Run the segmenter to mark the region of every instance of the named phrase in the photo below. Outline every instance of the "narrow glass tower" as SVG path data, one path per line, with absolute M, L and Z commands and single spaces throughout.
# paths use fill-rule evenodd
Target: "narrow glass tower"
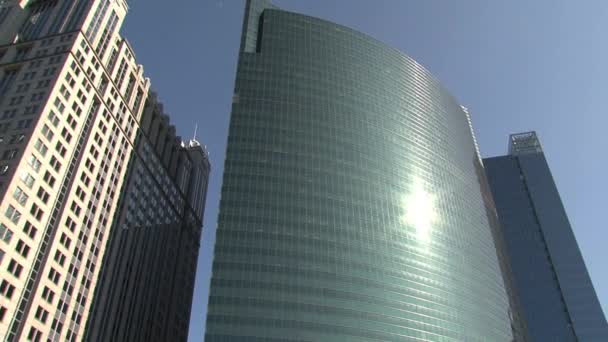
M 402 53 L 370 37 L 334 23 L 277 9 L 265 1 L 247 0 L 230 125 L 206 329 L 206 341 L 512 341 L 517 338 L 491 222 L 496 222 L 489 193 L 483 191 L 485 178 L 466 112 L 424 68 Z
M 595 342 L 608 341 L 608 326 L 597 297 L 539 141 L 535 131 L 510 135 L 508 155 L 485 159 L 484 163 L 493 195 L 495 199 L 508 257 L 512 270 L 514 287 L 521 304 L 521 317 L 525 319 L 531 341 L 579 342 Z

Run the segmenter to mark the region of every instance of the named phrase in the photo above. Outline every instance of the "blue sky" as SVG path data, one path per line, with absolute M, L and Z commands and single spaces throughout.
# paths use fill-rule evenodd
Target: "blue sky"
M 429 69 L 470 111 L 483 156 L 505 154 L 508 133 L 537 130 L 603 308 L 608 312 L 608 272 L 603 263 L 607 254 L 604 248 L 608 234 L 603 222 L 608 184 L 606 173 L 608 166 L 606 134 L 608 99 L 608 47 L 606 37 L 608 30 L 608 1 L 522 0 L 503 1 L 469 0 L 454 1 L 444 0 L 275 0 L 281 8 L 323 18 L 357 29 L 401 50 Z M 244 0 L 217 0 L 168 2 L 159 0 L 129 0 L 131 10 L 123 29 L 135 52 L 182 136 L 190 138 L 198 122 L 198 139 L 209 147 L 212 163 L 212 177 L 208 197 L 190 329 L 190 341 L 202 341 L 209 279 L 230 107 L 244 4 Z

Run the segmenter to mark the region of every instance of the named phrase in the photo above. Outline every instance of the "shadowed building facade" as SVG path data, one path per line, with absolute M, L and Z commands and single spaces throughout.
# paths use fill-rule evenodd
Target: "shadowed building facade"
M 495 213 L 467 113 L 425 69 L 406 55 L 361 33 L 330 22 L 278 9 L 267 1 L 250 0 L 246 5 L 230 124 L 206 328 L 205 341 L 511 341 L 520 339 L 517 316 L 510 308 L 510 298 L 497 250 Z
M 608 326 L 565 211 L 537 136 L 534 131 L 510 135 L 508 155 L 484 159 L 484 164 L 496 205 L 508 257 L 512 269 L 514 288 L 521 305 L 521 317 L 525 320 L 531 341 L 580 342 L 597 342 L 608 341 Z
M 126 341 L 130 342 L 167 341 L 187 341 L 191 307 L 202 228 L 203 217 L 210 170 L 210 165 L 206 149 L 193 139 L 184 144 L 175 134 L 175 130 L 154 93 L 148 99 L 142 113 L 135 151 L 130 160 L 126 186 L 121 195 L 118 213 L 111 231 L 85 335 L 87 341 Z

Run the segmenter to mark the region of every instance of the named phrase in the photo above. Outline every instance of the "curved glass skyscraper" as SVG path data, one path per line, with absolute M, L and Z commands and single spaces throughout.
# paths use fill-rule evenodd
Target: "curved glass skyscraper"
M 492 227 L 495 218 L 467 113 L 423 67 L 397 50 L 354 30 L 325 21 L 277 9 L 265 1 L 249 0 L 246 9 L 229 134 L 206 330 L 206 341 L 468 341 L 511 341 L 515 339 L 509 297 L 503 278 Z

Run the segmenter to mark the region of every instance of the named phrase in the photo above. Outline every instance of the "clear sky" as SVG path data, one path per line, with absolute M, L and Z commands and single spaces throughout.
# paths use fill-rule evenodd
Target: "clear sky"
M 470 110 L 483 157 L 505 154 L 508 133 L 537 130 L 604 311 L 608 312 L 608 269 L 605 265 L 608 232 L 603 219 L 606 207 L 608 157 L 606 136 L 608 101 L 608 0 L 513 0 L 509 1 L 467 0 L 275 0 L 275 4 L 282 8 L 326 19 L 357 29 L 401 50 L 426 67 Z M 213 247 L 230 108 L 244 5 L 244 0 L 187 0 L 183 1 L 129 0 L 131 9 L 123 29 L 135 52 L 182 136 L 190 139 L 198 122 L 197 139 L 208 146 L 212 163 L 212 175 L 207 204 L 190 328 L 190 341 L 202 341 Z

